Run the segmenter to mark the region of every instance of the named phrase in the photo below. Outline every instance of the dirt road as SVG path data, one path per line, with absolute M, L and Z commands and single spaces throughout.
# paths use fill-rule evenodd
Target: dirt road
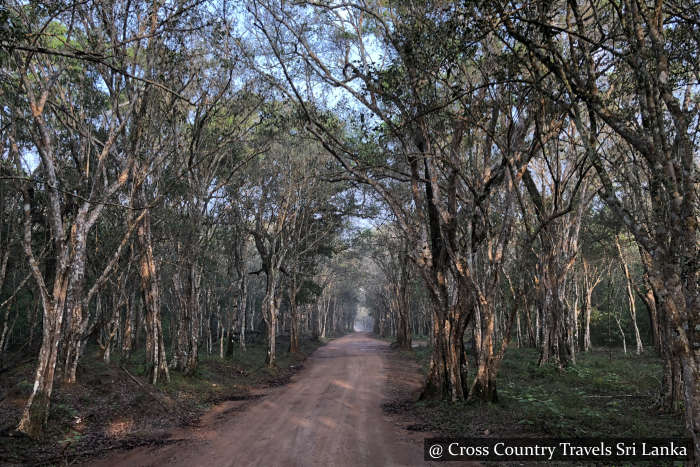
M 305 368 L 296 375 L 290 384 L 273 390 L 236 413 L 209 414 L 201 429 L 179 434 L 190 440 L 159 448 L 143 448 L 123 453 L 115 453 L 91 465 L 110 466 L 332 466 L 405 466 L 424 465 L 421 439 L 427 434 L 410 433 L 395 423 L 383 413 L 381 405 L 386 396 L 387 380 L 385 355 L 389 345 L 364 333 L 355 333 L 333 341 L 316 351 L 306 362 Z

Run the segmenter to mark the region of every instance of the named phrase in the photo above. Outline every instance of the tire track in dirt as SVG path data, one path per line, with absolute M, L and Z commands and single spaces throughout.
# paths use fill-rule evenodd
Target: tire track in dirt
M 387 373 L 385 353 L 390 350 L 387 343 L 371 338 L 367 333 L 354 333 L 333 341 L 317 350 L 306 362 L 306 367 L 296 375 L 288 385 L 270 390 L 260 399 L 246 402 L 239 412 L 234 404 L 216 409 L 203 418 L 203 426 L 173 434 L 186 441 L 157 448 L 139 448 L 128 452 L 114 453 L 89 465 L 100 466 L 316 466 L 406 466 L 425 465 L 423 460 L 422 439 L 429 434 L 408 433 L 381 410 L 387 394 Z

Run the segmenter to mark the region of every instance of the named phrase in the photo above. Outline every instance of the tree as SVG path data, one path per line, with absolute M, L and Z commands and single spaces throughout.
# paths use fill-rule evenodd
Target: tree
M 331 186 L 322 179 L 326 157 L 317 144 L 304 138 L 295 125 L 284 125 L 280 119 L 274 121 L 274 132 L 269 139 L 271 145 L 257 162 L 253 207 L 254 225 L 250 231 L 261 260 L 261 269 L 255 273 L 265 272 L 265 292 L 262 305 L 262 312 L 267 330 L 267 364 L 271 367 L 275 365 L 277 323 L 281 299 L 282 273 L 289 278 L 289 288 L 292 346 L 295 352 L 298 348 L 298 336 L 297 295 L 304 283 L 303 277 L 311 259 L 327 249 L 328 239 L 335 235 L 341 226 L 340 222 L 352 207 L 343 205 L 341 197 L 342 186 Z
M 128 236 L 122 241 L 108 264 L 89 290 L 85 291 L 86 246 L 88 235 L 108 202 L 126 184 L 134 162 L 133 156 L 118 153 L 120 134 L 132 117 L 136 102 L 121 103 L 121 91 L 125 83 L 117 67 L 84 69 L 85 63 L 73 58 L 75 52 L 94 47 L 102 51 L 112 47 L 105 31 L 94 27 L 90 15 L 98 12 L 75 6 L 70 10 L 48 13 L 14 4 L 11 13 L 24 21 L 26 27 L 49 32 L 46 36 L 38 35 L 32 43 L 21 42 L 13 48 L 11 78 L 27 97 L 11 102 L 13 125 L 29 124 L 25 140 L 13 141 L 11 152 L 18 175 L 23 174 L 28 151 L 35 151 L 40 158 L 32 176 L 37 178 L 37 188 L 46 192 L 48 221 L 52 239 L 53 266 L 46 274 L 42 272 L 32 243 L 33 206 L 38 201 L 28 180 L 21 184 L 24 201 L 24 232 L 23 245 L 34 279 L 40 292 L 43 311 L 43 336 L 33 391 L 27 403 L 18 429 L 34 437 L 39 436 L 47 418 L 59 348 L 63 338 L 64 306 L 67 311 L 69 334 L 67 342 L 66 379 L 73 383 L 86 324 L 84 309 L 104 281 L 119 256 Z M 49 35 L 56 35 L 64 46 L 47 53 L 37 53 L 36 49 L 53 48 Z M 104 112 L 93 104 L 103 100 L 113 112 Z M 78 100 L 73 92 L 73 84 L 84 99 Z M 98 87 L 99 80 L 106 85 L 104 90 Z M 126 231 L 131 234 L 132 225 Z
M 658 313 L 672 331 L 666 334 L 664 345 L 668 352 L 667 367 L 675 361 L 682 367 L 686 426 L 694 442 L 696 457 L 700 452 L 700 388 L 698 347 L 700 315 L 698 304 L 698 170 L 693 123 L 697 117 L 698 106 L 692 104 L 694 91 L 692 83 L 697 73 L 697 61 L 684 51 L 693 49 L 696 18 L 666 2 L 602 2 L 586 1 L 538 2 L 529 9 L 514 13 L 506 3 L 495 4 L 493 12 L 499 18 L 502 34 L 525 47 L 535 60 L 562 83 L 567 92 L 561 96 L 544 95 L 567 103 L 602 186 L 604 202 L 620 217 L 639 245 L 649 256 L 649 281 L 658 300 Z M 639 221 L 641 213 L 630 211 L 618 196 L 616 171 L 605 162 L 606 143 L 598 139 L 600 129 L 604 124 L 633 150 L 625 152 L 624 160 L 646 173 L 652 214 L 648 224 Z
M 379 293 L 385 309 L 389 315 L 389 319 L 394 320 L 398 347 L 405 350 L 412 350 L 411 335 L 411 321 L 409 299 L 409 289 L 412 269 L 408 252 L 409 246 L 405 238 L 400 233 L 388 228 L 384 231 L 378 231 L 372 241 L 374 250 L 371 255 L 373 261 L 381 272 L 384 280 L 383 290 Z M 379 315 L 377 320 L 379 325 L 383 324 L 384 316 Z M 379 333 L 382 335 L 383 325 Z
M 470 266 L 473 255 L 484 246 L 490 197 L 504 184 L 509 166 L 517 180 L 522 176 L 522 169 L 536 152 L 540 141 L 527 145 L 533 121 L 533 110 L 526 99 L 517 100 L 516 85 L 492 84 L 490 70 L 506 62 L 507 50 L 492 42 L 480 46 L 458 13 L 442 21 L 436 5 L 399 5 L 388 7 L 374 3 L 369 9 L 349 4 L 337 6 L 312 4 L 313 23 L 306 21 L 306 13 L 298 7 L 274 2 L 254 2 L 250 8 L 263 40 L 267 40 L 286 83 L 279 86 L 299 102 L 309 123 L 309 129 L 356 180 L 373 188 L 391 210 L 411 247 L 410 255 L 423 276 L 433 301 L 433 356 L 424 395 L 455 400 L 467 397 L 469 391 L 464 370 L 463 334 L 475 308 L 488 302 L 488 291 L 481 289 Z M 311 92 L 300 87 L 293 70 L 304 70 L 322 83 L 341 89 L 363 106 L 354 129 L 344 128 L 328 117 Z M 480 372 L 479 378 L 488 377 L 474 386 L 474 395 L 488 399 L 495 396 L 495 374 Z M 377 41 L 392 60 L 382 64 L 375 62 L 366 43 Z M 330 37 L 321 53 L 318 37 Z M 500 98 L 502 94 L 515 99 L 515 104 Z M 376 126 L 370 127 L 365 109 Z M 408 190 L 393 190 L 402 183 Z M 274 81 L 277 77 L 268 72 L 268 79 Z M 287 47 L 296 42 L 300 47 Z M 487 325 L 487 334 L 494 329 Z

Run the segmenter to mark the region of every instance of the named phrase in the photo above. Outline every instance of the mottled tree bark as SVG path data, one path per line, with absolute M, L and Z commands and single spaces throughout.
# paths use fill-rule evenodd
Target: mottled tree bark
M 34 277 L 40 291 L 43 309 L 43 326 L 42 341 L 35 373 L 33 389 L 25 406 L 17 429 L 33 438 L 40 437 L 48 418 L 50 401 L 53 387 L 55 369 L 58 357 L 58 352 L 62 337 L 62 323 L 67 295 L 69 271 L 68 262 L 70 256 L 68 247 L 62 248 L 56 258 L 56 269 L 54 273 L 52 293 L 48 291 L 38 264 L 33 253 L 31 243 L 31 205 L 25 189 L 24 196 L 24 247 Z
M 456 401 L 465 399 L 469 392 L 467 381 L 465 354 L 463 350 L 462 340 L 467 323 L 466 313 L 451 307 L 439 307 L 434 304 L 433 314 L 442 319 L 433 319 L 433 348 L 425 386 L 421 395 L 421 399 L 440 399 Z
M 150 214 L 148 208 L 137 230 L 137 239 L 141 253 L 139 263 L 139 273 L 145 309 L 146 325 L 146 373 L 150 382 L 155 385 L 161 375 L 170 381 L 166 357 L 160 313 L 160 296 L 157 267 L 153 253 L 151 229 Z M 140 199 L 145 206 L 145 195 Z
M 262 312 L 263 318 L 266 324 L 266 343 L 267 347 L 266 354 L 266 363 L 269 368 L 275 367 L 276 363 L 276 341 L 277 321 L 279 305 L 279 300 L 277 293 L 276 274 L 270 273 L 267 277 L 265 294 L 262 305 Z

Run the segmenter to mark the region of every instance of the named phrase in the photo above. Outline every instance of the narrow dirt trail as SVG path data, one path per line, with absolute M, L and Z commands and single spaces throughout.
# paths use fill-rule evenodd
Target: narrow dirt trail
M 388 345 L 363 333 L 355 333 L 333 341 L 316 351 L 306 362 L 306 366 L 286 386 L 270 390 L 266 396 L 249 404 L 240 412 L 233 414 L 220 414 L 212 420 L 204 420 L 202 428 L 181 433 L 188 441 L 157 448 L 143 448 L 111 455 L 90 465 L 119 466 L 266 466 L 405 466 L 424 465 L 421 439 L 428 434 L 411 433 L 394 424 L 383 412 L 381 405 L 386 396 L 386 363 L 384 355 L 388 350 Z

